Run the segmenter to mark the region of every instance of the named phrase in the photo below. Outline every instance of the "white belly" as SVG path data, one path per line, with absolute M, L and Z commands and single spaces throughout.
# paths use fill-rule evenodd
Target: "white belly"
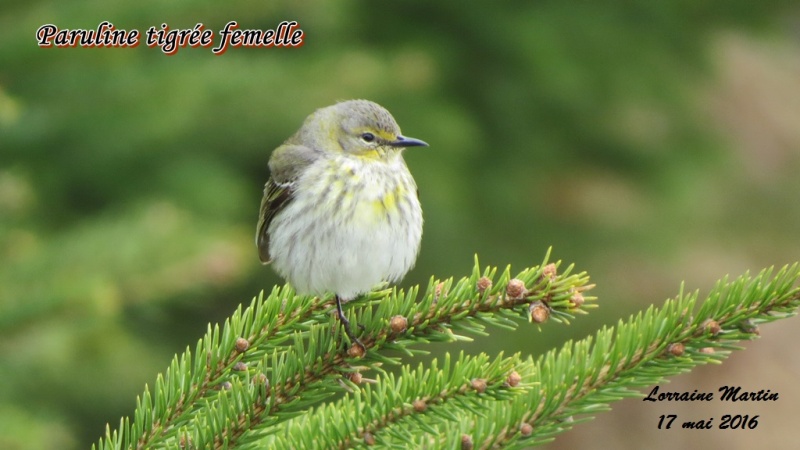
M 398 164 L 388 165 L 380 171 L 364 171 L 355 166 L 355 177 L 347 177 L 347 183 L 359 183 L 359 196 L 341 196 L 343 179 L 331 177 L 325 165 L 321 164 L 306 172 L 297 182 L 306 183 L 295 191 L 295 197 L 273 220 L 269 227 L 270 241 L 270 254 L 276 271 L 283 276 L 302 294 L 318 294 L 332 292 L 347 300 L 367 292 L 382 281 L 397 282 L 414 266 L 420 245 L 422 230 L 422 215 L 414 182 L 404 163 L 400 159 Z M 393 202 L 379 202 L 390 192 L 410 193 L 412 195 L 401 195 Z

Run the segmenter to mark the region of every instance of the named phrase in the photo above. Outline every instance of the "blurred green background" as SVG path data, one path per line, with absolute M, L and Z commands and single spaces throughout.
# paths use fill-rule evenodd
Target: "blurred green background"
M 339 100 L 367 97 L 389 108 L 407 134 L 430 142 L 430 149 L 410 149 L 405 157 L 418 183 L 426 220 L 421 255 L 402 286 L 428 282 L 428 278 L 467 275 L 477 252 L 482 263 L 521 269 L 539 262 L 550 245 L 555 257 L 591 273 L 601 308 L 565 327 L 553 324 L 475 340 L 467 351 L 540 353 L 677 294 L 681 281 L 705 291 L 720 277 L 800 259 L 800 7 L 794 1 L 687 1 L 507 2 L 468 6 L 461 2 L 256 2 L 134 2 L 5 0 L 0 7 L 0 449 L 84 449 L 135 408 L 135 399 L 176 354 L 202 336 L 208 323 L 223 321 L 238 305 L 282 280 L 259 262 L 252 239 L 270 151 L 296 130 L 308 113 Z M 781 401 L 765 405 L 717 404 L 655 405 L 627 399 L 547 447 L 562 448 L 794 448 L 800 362 L 793 345 L 800 337 L 796 318 L 763 328 L 764 337 L 719 367 L 703 367 L 661 389 L 709 391 L 726 384 L 778 391 Z M 34 34 L 39 25 L 92 29 L 105 19 L 128 31 L 166 23 L 172 28 L 190 28 L 200 21 L 215 32 L 232 19 L 244 28 L 272 29 L 282 20 L 297 20 L 307 36 L 300 49 L 233 49 L 218 57 L 208 49 L 182 49 L 172 57 L 144 45 L 131 49 L 39 49 Z M 757 430 L 711 431 L 656 430 L 658 416 L 673 413 L 686 421 L 731 414 L 762 414 Z M 440 345 L 433 354 L 457 348 Z

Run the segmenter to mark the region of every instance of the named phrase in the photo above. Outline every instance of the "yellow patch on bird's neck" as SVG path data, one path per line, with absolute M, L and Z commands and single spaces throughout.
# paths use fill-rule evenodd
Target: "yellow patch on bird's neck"
M 370 160 L 374 160 L 381 159 L 383 155 L 379 151 L 375 149 L 371 149 L 366 151 L 357 153 L 358 157 Z

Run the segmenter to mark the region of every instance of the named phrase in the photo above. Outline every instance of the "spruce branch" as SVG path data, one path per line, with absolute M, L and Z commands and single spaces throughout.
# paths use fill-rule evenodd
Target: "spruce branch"
M 326 313 L 332 306 L 332 299 L 296 296 L 290 288 L 274 289 L 268 298 L 259 295 L 245 311 L 240 307 L 222 328 L 215 326 L 199 341 L 194 357 L 188 349 L 180 358 L 176 356 L 165 375 L 158 377 L 153 396 L 147 388 L 138 402 L 133 422 L 123 419 L 118 432 L 109 430 L 96 448 L 226 448 L 254 442 L 275 430 L 275 425 L 303 412 L 309 406 L 343 389 L 340 383 L 343 376 L 386 363 L 399 364 L 399 358 L 382 355 L 381 350 L 391 349 L 413 354 L 420 351 L 408 348 L 411 344 L 467 339 L 453 330 L 485 335 L 485 324 L 513 328 L 518 323 L 510 319 L 521 315 L 539 323 L 549 317 L 558 322 L 567 322 L 575 313 L 592 306 L 593 297 L 584 297 L 582 293 L 591 288 L 585 273 L 573 274 L 571 265 L 561 274 L 556 274 L 558 264 L 547 263 L 549 252 L 541 266 L 524 270 L 512 280 L 509 267 L 493 282 L 497 269 L 488 268 L 481 272 L 477 261 L 471 276 L 454 283 L 452 278 L 441 282 L 432 279 L 421 300 L 417 301 L 417 287 L 406 293 L 395 289 L 372 292 L 361 301 L 348 305 L 363 330 L 360 338 L 369 351 L 364 355 L 342 348 L 343 339 L 336 318 Z
M 740 341 L 757 337 L 759 324 L 795 314 L 800 303 L 799 266 L 782 268 L 774 277 L 770 269 L 756 276 L 720 281 L 697 309 L 698 293 L 681 294 L 657 310 L 654 306 L 623 323 L 535 358 L 463 356 L 452 363 L 449 356 L 414 369 L 403 367 L 398 376 L 385 372 L 382 365 L 400 363 L 400 357 L 387 355 L 385 350 L 397 350 L 406 356 L 421 352 L 417 344 L 468 339 L 459 333 L 484 334 L 487 325 L 515 328 L 520 315 L 537 324 L 549 319 L 563 323 L 592 305 L 594 298 L 583 295 L 591 286 L 585 273 L 572 274 L 572 265 L 559 274 L 557 264 L 548 264 L 547 259 L 538 267 L 524 270 L 513 278 L 508 267 L 500 275 L 493 267 L 480 271 L 477 261 L 471 276 L 458 280 L 431 280 L 422 296 L 417 289 L 376 291 L 346 306 L 362 328 L 359 338 L 366 346 L 366 354 L 349 349 L 333 310 L 333 299 L 296 296 L 290 288 L 274 289 L 268 297 L 258 296 L 246 310 L 241 308 L 221 327 L 211 327 L 194 352 L 175 358 L 164 376 L 159 376 L 152 396 L 148 389 L 138 401 L 133 421 L 124 418 L 118 430 L 108 430 L 97 448 L 259 448 L 269 446 L 301 448 L 346 447 L 365 445 L 432 447 L 516 448 L 545 442 L 624 397 L 642 396 L 637 390 L 707 362 L 721 362 Z M 312 407 L 344 390 L 348 393 L 337 401 Z M 377 370 L 376 380 L 364 380 L 364 371 Z

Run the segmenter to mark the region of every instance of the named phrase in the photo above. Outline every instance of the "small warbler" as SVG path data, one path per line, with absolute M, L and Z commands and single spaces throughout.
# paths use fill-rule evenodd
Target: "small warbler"
M 416 185 L 402 157 L 403 148 L 429 145 L 423 141 L 401 135 L 400 129 L 392 115 L 378 104 L 364 100 L 350 100 L 320 109 L 308 116 L 300 129 L 273 152 L 269 161 L 270 177 L 265 186 L 257 227 L 256 244 L 263 264 L 272 263 L 275 270 L 302 294 L 334 293 L 339 318 L 349 339 L 363 348 L 363 344 L 356 338 L 342 310 L 342 303 L 368 292 L 381 281 L 397 282 L 413 267 L 420 247 L 423 218 Z

